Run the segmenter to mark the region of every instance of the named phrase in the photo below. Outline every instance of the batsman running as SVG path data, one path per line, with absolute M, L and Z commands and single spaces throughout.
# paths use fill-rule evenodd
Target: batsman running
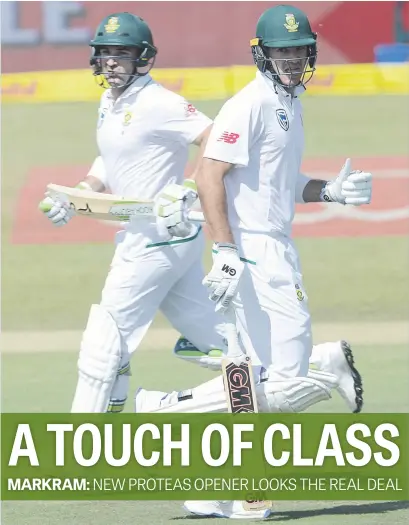
M 190 143 L 203 148 L 213 122 L 184 99 L 155 82 L 149 74 L 157 54 L 150 28 L 142 18 L 122 11 L 106 17 L 100 23 L 90 44 L 92 51 L 91 63 L 94 74 L 106 91 L 102 94 L 97 125 L 97 142 L 100 154 L 93 164 L 86 178 L 79 184 L 80 188 L 99 192 L 108 191 L 126 197 L 138 196 L 142 200 L 155 200 L 155 205 L 168 216 L 166 225 L 151 219 L 138 218 L 126 224 L 116 236 L 113 260 L 103 289 L 100 303 L 91 306 L 87 325 L 82 338 L 78 364 L 78 381 L 71 412 L 121 412 L 127 399 L 130 370 L 130 356 L 138 347 L 158 310 L 162 311 L 174 328 L 185 336 L 175 346 L 182 355 L 194 348 L 196 359 L 202 364 L 214 354 L 221 355 L 224 348 L 223 320 L 217 316 L 201 283 L 204 275 L 201 261 L 205 242 L 201 227 L 184 223 L 173 202 L 179 199 L 190 205 L 197 199 L 194 182 L 183 179 Z M 63 226 L 74 216 L 68 201 L 54 200 L 49 195 L 41 202 L 41 209 L 56 226 Z M 166 186 L 165 199 L 159 196 Z
M 131 357 L 143 339 L 157 311 L 161 310 L 176 330 L 183 334 L 174 347 L 175 355 L 206 367 L 220 370 L 222 353 L 226 351 L 223 316 L 216 312 L 202 285 L 204 274 L 201 262 L 204 248 L 204 237 L 201 228 L 185 222 L 186 213 L 197 196 L 193 181 L 182 182 L 188 156 L 188 148 L 191 143 L 198 145 L 201 156 L 213 122 L 180 96 L 169 91 L 152 79 L 149 73 L 157 53 L 149 27 L 141 18 L 129 13 L 116 13 L 107 17 L 101 22 L 91 43 L 92 53 L 91 63 L 96 77 L 106 89 L 101 98 L 97 128 L 97 141 L 100 153 L 79 188 L 101 192 L 105 190 L 127 197 L 155 200 L 159 216 L 158 223 L 149 219 L 132 219 L 116 236 L 115 251 L 99 304 L 91 306 L 87 325 L 82 338 L 78 363 L 78 382 L 71 410 L 75 412 L 121 412 L 127 399 Z M 352 355 L 349 346 L 341 341 L 314 346 L 311 362 L 319 368 L 330 368 L 338 378 L 338 389 L 352 411 L 359 411 L 362 404 L 361 379 L 352 366 Z M 48 195 L 39 206 L 49 220 L 58 227 L 66 224 L 74 217 L 68 201 L 54 200 Z
M 296 203 L 330 201 L 337 205 L 363 205 L 371 202 L 372 177 L 370 173 L 351 170 L 350 160 L 346 161 L 336 179 L 332 181 L 310 179 L 300 172 L 304 143 L 304 135 L 300 97 L 315 70 L 317 55 L 317 35 L 312 31 L 307 16 L 296 7 L 279 5 L 264 12 L 258 22 L 255 37 L 250 42 L 254 61 L 258 69 L 255 79 L 224 104 L 214 122 L 196 179 L 201 206 L 213 241 L 213 265 L 204 282 L 218 312 L 235 310 L 237 327 L 245 351 L 253 361 L 258 407 L 261 412 L 301 412 L 331 397 L 332 388 L 340 389 L 352 409 L 357 412 L 362 408 L 362 392 L 360 378 L 354 369 L 350 354 L 342 359 L 331 346 L 313 350 L 310 315 L 297 250 L 291 238 L 291 227 Z M 136 412 L 225 412 L 228 406 L 221 376 L 188 391 L 167 393 L 138 390 L 136 396 Z M 195 514 L 249 519 L 266 518 L 270 512 L 269 505 L 250 508 L 242 502 L 212 501 L 191 501 L 185 503 L 185 508 Z M 317 370 L 308 369 L 311 360 L 319 366 Z

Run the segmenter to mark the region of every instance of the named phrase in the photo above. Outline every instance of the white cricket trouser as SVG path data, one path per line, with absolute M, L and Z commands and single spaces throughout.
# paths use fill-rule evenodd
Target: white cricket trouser
M 261 365 L 268 369 L 270 380 L 288 378 L 299 376 L 307 376 L 312 346 L 311 326 L 307 295 L 304 290 L 297 251 L 291 239 L 279 235 L 275 236 L 263 234 L 237 233 L 234 237 L 242 255 L 248 261 L 239 284 L 239 292 L 235 303 L 237 318 L 238 330 L 246 350 L 252 357 L 255 365 Z
M 130 354 L 136 350 L 149 328 L 157 311 L 161 310 L 175 329 L 181 333 L 201 351 L 207 351 L 213 348 L 222 348 L 223 320 L 218 317 L 202 283 L 203 276 L 202 259 L 205 242 L 202 229 L 187 239 L 167 242 L 157 242 L 147 246 L 147 236 L 130 230 L 118 232 L 116 239 L 116 249 L 102 294 L 101 306 L 105 307 L 114 319 L 119 330 L 124 351 Z M 173 346 L 174 342 L 169 340 L 169 345 Z M 124 354 L 122 361 L 127 362 Z

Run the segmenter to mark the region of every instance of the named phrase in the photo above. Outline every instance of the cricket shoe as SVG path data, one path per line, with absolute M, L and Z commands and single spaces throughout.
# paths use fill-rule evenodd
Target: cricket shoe
M 361 376 L 355 366 L 354 359 L 351 347 L 345 340 L 335 342 L 327 343 L 315 346 L 310 360 L 318 367 L 320 371 L 330 373 L 336 376 L 338 383 L 337 390 L 348 406 L 353 413 L 357 413 L 361 412 L 363 405 L 363 385 Z M 317 353 L 315 349 L 320 349 Z
M 223 351 L 220 349 L 210 349 L 208 353 L 203 352 L 196 348 L 194 344 L 184 337 L 182 335 L 176 343 L 173 352 L 175 356 L 184 360 L 215 371 L 221 370 L 221 362 L 223 355 Z
M 183 508 L 190 513 L 198 516 L 253 520 L 262 520 L 270 516 L 272 507 L 272 501 L 185 501 Z

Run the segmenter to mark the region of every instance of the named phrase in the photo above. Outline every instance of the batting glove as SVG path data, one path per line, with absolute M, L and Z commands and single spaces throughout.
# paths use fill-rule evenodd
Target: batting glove
M 351 160 L 347 159 L 337 178 L 333 181 L 327 182 L 321 193 L 321 200 L 329 202 L 337 202 L 343 204 L 349 204 L 357 206 L 370 203 L 372 194 L 372 174 L 367 172 L 357 171 L 351 171 Z
M 203 284 L 209 288 L 209 299 L 216 303 L 216 310 L 225 313 L 232 303 L 237 293 L 238 285 L 244 268 L 244 264 L 240 259 L 237 247 L 233 244 L 224 244 L 220 243 L 215 246 L 213 260 L 213 265 L 210 272 L 203 280 Z
M 187 178 L 182 185 L 174 184 L 165 187 L 163 191 L 156 196 L 154 200 L 154 208 L 157 219 L 157 224 L 160 231 L 166 230 L 173 237 L 179 237 L 183 238 L 189 236 L 192 232 L 193 224 L 188 221 L 188 213 L 191 207 L 198 198 L 195 182 Z
M 52 197 L 46 192 L 46 198 L 39 203 L 39 208 L 45 215 L 55 226 L 60 227 L 68 223 L 75 214 L 75 211 L 71 208 L 69 200 L 62 194 L 58 196 L 58 199 Z M 77 188 L 87 190 L 92 190 L 91 186 L 85 182 L 81 182 L 75 187 Z
M 39 208 L 45 215 L 55 226 L 59 227 L 63 226 L 68 223 L 70 219 L 74 216 L 75 212 L 70 207 L 70 201 L 61 199 L 57 201 L 50 196 L 48 196 L 39 203 Z

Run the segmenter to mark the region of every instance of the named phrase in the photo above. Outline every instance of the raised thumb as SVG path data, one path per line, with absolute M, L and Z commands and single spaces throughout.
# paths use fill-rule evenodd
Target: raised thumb
M 340 181 L 341 183 L 346 180 L 349 175 L 351 171 L 351 159 L 349 158 L 347 158 L 337 178 L 339 183 Z

